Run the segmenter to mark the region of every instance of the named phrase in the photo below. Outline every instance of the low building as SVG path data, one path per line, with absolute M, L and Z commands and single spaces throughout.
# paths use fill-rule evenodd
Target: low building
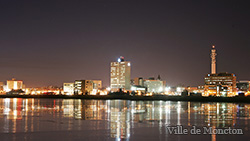
M 243 93 L 245 94 L 243 95 L 249 95 L 250 93 L 250 89 L 249 84 L 250 86 L 250 81 L 239 81 L 238 83 L 237 81 L 236 87 L 237 85 L 238 94 Z
M 76 80 L 74 83 L 74 94 L 77 95 L 81 95 L 96 94 L 98 89 L 101 89 L 102 87 L 102 81 L 100 80 Z
M 4 91 L 4 82 L 0 82 L 0 93 L 3 93 Z
M 152 93 L 150 92 L 155 93 L 161 93 L 163 92 L 165 87 L 164 82 L 165 81 L 157 80 L 146 79 L 145 81 L 144 79 L 144 87 L 148 88 L 147 89 L 147 92 Z
M 9 92 L 13 90 L 19 90 L 22 89 L 20 90 L 25 89 L 24 85 L 22 80 L 17 80 L 14 78 L 11 80 L 7 80 L 7 83 L 6 92 Z
M 141 86 L 145 85 L 144 84 L 143 85 L 144 81 L 142 77 L 138 77 L 134 79 L 134 85 Z
M 92 80 L 93 84 L 93 89 L 102 89 L 102 81 L 100 80 Z
M 157 94 L 165 92 L 166 82 L 167 81 L 162 81 L 160 77 L 160 74 L 157 79 L 156 79 L 152 77 L 148 78 L 149 79 L 144 79 L 141 77 L 135 78 L 134 81 L 133 89 L 131 88 L 132 91 L 135 91 L 133 90 L 139 88 L 139 89 L 145 88 L 146 93 L 159 93 Z M 139 87 L 140 85 L 140 88 Z
M 136 85 L 132 85 L 131 88 L 132 94 L 139 95 L 143 95 L 147 92 L 147 88 L 143 86 Z
M 63 86 L 63 90 L 65 95 L 73 95 L 74 93 L 74 83 L 64 83 Z
M 203 96 L 217 96 L 230 97 L 235 96 L 237 91 L 236 86 L 236 78 L 235 74 L 231 73 L 230 73 L 224 72 L 226 73 L 208 74 L 205 78 L 204 92 Z

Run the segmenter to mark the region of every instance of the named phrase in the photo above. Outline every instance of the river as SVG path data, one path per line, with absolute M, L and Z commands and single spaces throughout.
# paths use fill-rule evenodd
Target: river
M 13 98 L 2 98 L 0 101 L 0 141 L 11 141 L 34 140 L 38 141 L 51 140 L 93 140 L 152 140 L 192 140 L 196 141 L 236 140 L 248 140 L 250 137 L 250 119 L 249 115 L 250 111 L 250 104 L 224 103 L 209 102 L 211 103 L 190 102 L 154 101 L 138 101 L 116 100 L 90 100 L 68 99 L 31 99 Z M 244 135 L 231 135 L 205 134 L 192 134 L 190 130 L 194 128 L 199 129 L 210 128 L 215 129 L 241 129 Z M 188 135 L 173 134 L 169 127 L 180 127 L 188 130 Z

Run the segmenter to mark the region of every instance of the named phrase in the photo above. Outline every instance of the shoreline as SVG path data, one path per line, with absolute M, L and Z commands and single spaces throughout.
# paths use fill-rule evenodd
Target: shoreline
M 250 97 L 210 97 L 190 96 L 160 96 L 162 95 L 156 96 L 137 96 L 117 95 L 107 95 L 103 96 L 89 95 L 75 95 L 71 96 L 63 95 L 0 95 L 0 98 L 37 98 L 60 99 L 76 99 L 95 100 L 123 100 L 142 101 L 154 101 L 152 100 L 161 101 L 181 101 L 200 102 L 221 102 L 240 103 L 250 103 Z

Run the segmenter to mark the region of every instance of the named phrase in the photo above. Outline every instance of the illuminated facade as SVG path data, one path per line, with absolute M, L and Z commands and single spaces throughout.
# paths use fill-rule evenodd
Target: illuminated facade
M 63 90 L 65 95 L 73 95 L 74 93 L 74 83 L 64 83 L 63 86 Z
M 13 78 L 12 80 L 7 80 L 7 85 L 6 92 L 8 92 L 12 90 L 15 90 L 24 89 L 23 81 L 21 80 L 17 80 Z
M 102 86 L 102 81 L 100 80 L 76 80 L 74 84 L 74 94 L 79 95 L 91 94 L 94 92 L 92 91 L 96 91 L 94 93 L 96 94 L 98 88 L 99 90 Z
M 250 86 L 249 88 L 250 82 L 250 81 L 239 81 L 238 83 L 237 81 L 236 87 L 237 85 L 238 93 L 246 93 L 244 94 L 249 95 L 250 91 Z
M 2 82 L 0 82 L 0 94 L 4 92 L 4 83 Z
M 215 96 L 230 97 L 235 96 L 237 91 L 236 86 L 236 78 L 235 74 L 231 73 L 226 73 L 228 72 L 222 73 L 216 73 L 216 51 L 215 46 L 212 46 L 211 53 L 211 73 L 206 75 L 205 78 L 204 93 L 201 95 L 206 96 Z
M 92 80 L 93 84 L 93 89 L 101 89 L 102 87 L 102 81 L 100 80 Z
M 217 74 L 208 74 L 205 78 L 204 95 L 205 96 L 223 96 L 228 97 L 235 96 L 237 91 L 236 86 L 236 78 L 235 74 L 231 73 L 219 73 Z
M 130 85 L 131 67 L 131 63 L 128 61 L 124 61 L 124 57 L 120 57 L 117 62 L 111 62 L 110 79 L 110 83 L 111 91 L 118 91 L 120 89 L 130 90 Z
M 149 92 L 158 93 L 162 93 L 164 90 L 165 86 L 165 82 L 160 80 L 155 80 L 148 79 L 144 80 L 144 87 L 148 88 L 147 89 L 147 92 L 151 93 Z
M 25 90 L 26 94 L 37 95 L 58 95 L 62 93 L 63 89 L 59 87 L 53 86 L 47 86 L 49 87 L 44 87 L 30 88 L 26 88 Z

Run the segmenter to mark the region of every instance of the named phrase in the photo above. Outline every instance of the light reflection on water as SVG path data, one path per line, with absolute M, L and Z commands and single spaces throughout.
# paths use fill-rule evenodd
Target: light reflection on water
M 190 127 L 194 125 L 198 127 L 206 126 L 216 128 L 236 127 L 243 128 L 245 132 L 249 132 L 249 125 L 248 125 L 250 109 L 250 104 L 220 103 L 179 102 L 161 101 L 137 101 L 115 100 L 90 100 L 68 99 L 27 99 L 15 98 L 11 99 L 7 98 L 5 99 L 0 99 L 0 133 L 19 133 L 21 132 L 28 133 L 44 131 L 76 131 L 87 130 L 100 131 L 104 130 L 105 132 L 99 134 L 106 134 L 103 136 L 107 139 L 117 139 L 115 140 L 125 139 L 129 140 L 135 136 L 139 136 L 137 128 L 142 130 L 152 128 L 157 130 L 156 134 L 158 134 L 165 139 L 169 136 L 165 128 L 169 126 L 181 125 L 185 127 Z M 216 136 L 212 135 L 209 139 L 216 140 Z

